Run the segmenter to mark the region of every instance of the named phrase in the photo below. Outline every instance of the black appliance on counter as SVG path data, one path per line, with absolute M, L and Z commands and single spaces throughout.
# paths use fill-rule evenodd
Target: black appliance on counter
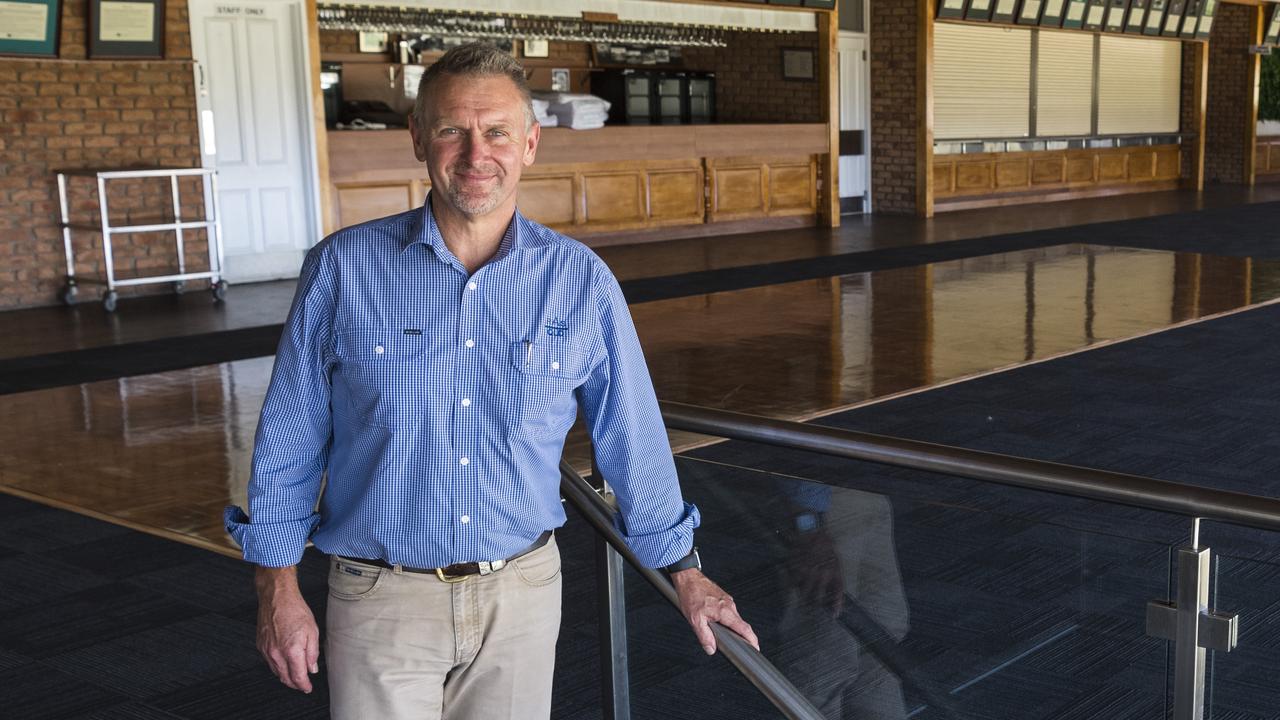
M 653 102 L 653 80 L 648 72 L 633 70 L 608 70 L 603 73 L 591 73 L 591 93 L 611 103 L 607 124 L 650 124 L 653 120 L 654 111 Z
M 608 124 L 673 124 L 710 123 L 715 121 L 714 74 L 656 70 L 620 69 L 609 69 L 591 75 L 591 93 L 611 102 Z
M 323 96 L 325 115 L 326 128 L 333 129 L 341 119 L 340 114 L 342 106 L 342 64 L 335 62 L 322 62 L 321 66 L 320 81 Z

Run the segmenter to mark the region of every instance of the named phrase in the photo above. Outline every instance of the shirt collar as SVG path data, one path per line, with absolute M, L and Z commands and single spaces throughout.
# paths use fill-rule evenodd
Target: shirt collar
M 409 232 L 402 242 L 402 251 L 415 244 L 423 244 L 429 246 L 440 259 L 450 259 L 454 257 L 446 245 L 435 221 L 432 209 L 432 194 L 428 193 L 426 200 L 420 212 L 416 213 Z M 528 231 L 523 227 L 526 221 L 517 207 L 502 239 L 499 247 L 490 262 L 497 262 L 524 245 L 524 238 Z

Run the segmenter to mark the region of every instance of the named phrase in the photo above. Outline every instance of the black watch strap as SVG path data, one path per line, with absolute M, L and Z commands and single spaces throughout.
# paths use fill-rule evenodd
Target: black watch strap
M 697 547 L 696 546 L 691 549 L 690 553 L 683 558 L 663 568 L 668 574 L 684 570 L 696 568 L 700 570 L 702 566 Z

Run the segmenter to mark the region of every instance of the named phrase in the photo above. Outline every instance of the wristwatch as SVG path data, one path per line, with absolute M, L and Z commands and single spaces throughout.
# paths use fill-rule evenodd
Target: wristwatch
M 661 569 L 669 574 L 680 571 L 690 569 L 696 569 L 701 570 L 702 566 L 697 547 L 696 546 L 691 549 L 690 553 L 683 558 Z

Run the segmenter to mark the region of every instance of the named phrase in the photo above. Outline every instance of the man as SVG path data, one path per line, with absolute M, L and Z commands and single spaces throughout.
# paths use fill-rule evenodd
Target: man
M 230 507 L 226 525 L 257 569 L 258 645 L 274 673 L 289 687 L 309 692 L 319 653 L 317 623 L 298 590 L 295 569 L 308 539 L 332 557 L 325 641 L 334 718 L 547 718 L 560 616 L 559 555 L 550 532 L 566 520 L 558 494 L 558 463 L 564 440 L 580 406 L 594 441 L 599 465 L 618 496 L 627 541 L 643 563 L 669 569 L 684 611 L 706 653 L 716 649 L 708 622 L 720 622 L 757 644 L 729 595 L 701 574 L 691 542 L 699 511 L 682 500 L 648 372 L 620 287 L 603 262 L 586 247 L 523 218 L 516 210 L 516 189 L 523 168 L 534 161 L 539 135 L 522 69 L 515 60 L 489 45 L 471 44 L 449 52 L 424 74 L 410 128 L 417 159 L 426 163 L 433 189 L 424 208 L 338 231 L 307 254 L 258 427 L 250 489 L 251 519 Z

